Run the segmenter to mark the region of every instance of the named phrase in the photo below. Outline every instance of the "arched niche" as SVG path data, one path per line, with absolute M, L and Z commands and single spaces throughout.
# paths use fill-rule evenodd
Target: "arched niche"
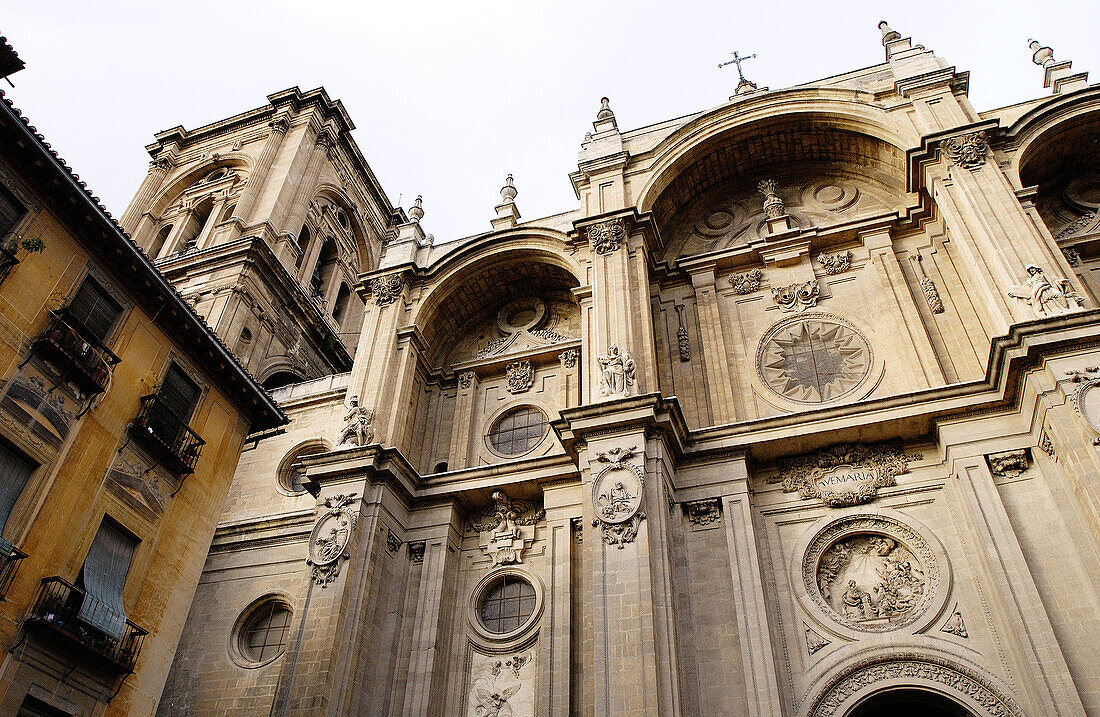
M 648 199 L 666 245 L 666 260 L 749 243 L 768 234 L 759 183 L 763 179 L 776 180 L 779 195 L 796 227 L 825 229 L 860 218 L 894 212 L 901 206 L 905 192 L 905 153 L 900 147 L 880 137 L 857 130 L 827 114 L 808 113 L 765 118 L 718 133 L 684 151 L 665 171 L 674 175 L 657 195 L 650 194 Z
M 310 220 L 315 223 L 314 231 L 337 237 L 340 244 L 340 254 L 354 275 L 374 270 L 377 262 L 375 250 L 365 223 L 355 204 L 342 189 L 330 184 L 321 184 L 311 203 Z M 308 251 L 308 247 L 302 246 L 303 251 Z

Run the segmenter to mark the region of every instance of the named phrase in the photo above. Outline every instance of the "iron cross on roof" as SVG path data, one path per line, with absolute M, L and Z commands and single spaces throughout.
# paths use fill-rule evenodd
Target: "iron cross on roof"
M 733 51 L 733 60 L 718 64 L 718 68 L 721 69 L 730 65 L 736 65 L 739 74 L 740 82 L 747 82 L 742 70 L 741 63 L 749 59 L 757 58 L 755 54 L 743 57 L 739 55 L 737 51 Z

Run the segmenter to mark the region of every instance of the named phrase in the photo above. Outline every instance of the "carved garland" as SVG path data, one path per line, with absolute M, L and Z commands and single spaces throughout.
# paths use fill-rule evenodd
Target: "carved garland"
M 612 253 L 620 248 L 626 236 L 625 228 L 621 219 L 614 219 L 609 221 L 592 225 L 587 230 L 589 239 L 596 253 L 600 255 Z
M 822 267 L 826 274 L 831 275 L 841 274 L 851 268 L 851 263 L 852 255 L 851 250 L 834 254 L 820 254 L 818 257 L 818 262 Z
M 763 271 L 758 268 L 754 268 L 743 274 L 735 274 L 730 276 L 730 283 L 732 284 L 734 293 L 741 295 L 746 295 L 757 291 L 760 287 L 764 277 Z
M 372 295 L 376 304 L 381 307 L 391 304 L 398 299 L 403 288 L 404 284 L 403 279 L 398 275 L 390 275 L 390 276 L 374 278 L 371 282 L 371 289 Z

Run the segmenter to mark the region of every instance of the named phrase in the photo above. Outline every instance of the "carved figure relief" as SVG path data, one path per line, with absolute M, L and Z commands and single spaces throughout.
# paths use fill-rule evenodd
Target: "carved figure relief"
M 493 560 L 493 566 L 523 562 L 523 554 L 535 538 L 534 525 L 545 517 L 545 510 L 536 508 L 529 502 L 510 499 L 504 491 L 498 490 L 491 495 L 494 502 L 493 509 L 471 522 L 470 527 L 481 534 L 481 548 Z
M 730 281 L 733 286 L 734 293 L 741 295 L 749 294 L 758 290 L 764 277 L 763 270 L 756 268 L 742 274 L 735 274 L 730 276 Z
M 594 511 L 597 517 L 593 522 L 593 527 L 600 527 L 606 543 L 622 549 L 626 543 L 632 542 L 637 534 L 641 521 L 645 517 L 642 507 L 644 496 L 644 474 L 642 468 L 628 461 L 638 455 L 636 446 L 624 449 L 618 447 L 597 454 L 596 461 L 605 464 L 593 480 L 592 497 Z
M 909 625 L 926 612 L 938 595 L 940 568 L 936 554 L 922 537 L 910 527 L 893 518 L 875 515 L 844 518 L 830 524 L 811 540 L 802 561 L 802 575 L 806 590 L 814 604 L 833 620 L 849 628 L 865 632 L 885 632 Z
M 783 312 L 801 311 L 815 306 L 820 295 L 820 288 L 816 279 L 780 287 L 772 287 L 772 298 Z
M 720 519 L 720 502 L 718 498 L 709 498 L 686 503 L 687 516 L 690 523 L 702 527 L 710 525 L 716 522 Z
M 968 633 L 966 629 L 963 617 L 956 604 L 952 610 L 951 615 L 940 629 L 941 632 L 951 634 L 964 639 L 968 639 Z
M 1014 478 L 1026 471 L 1029 466 L 1028 456 L 1025 450 L 1016 450 L 986 456 L 992 474 L 997 477 L 1008 478 Z
M 851 263 L 852 255 L 851 250 L 834 254 L 820 254 L 818 257 L 818 262 L 822 267 L 826 274 L 831 275 L 841 274 L 851 268 Z
M 832 643 L 823 637 L 817 632 L 803 622 L 808 653 L 812 655 L 829 644 Z
M 818 497 L 829 507 L 841 507 L 861 504 L 874 499 L 879 488 L 896 485 L 896 476 L 907 472 L 909 461 L 921 459 L 920 454 L 903 452 L 900 441 L 894 440 L 871 444 L 837 444 L 816 452 L 788 459 L 780 463 L 780 475 L 773 481 L 782 481 L 784 492 L 798 491 L 802 498 Z
M 757 372 L 763 384 L 776 393 L 791 401 L 815 404 L 839 399 L 854 392 L 865 382 L 871 371 L 873 356 L 869 343 L 856 328 L 847 322 L 827 314 L 808 314 L 801 318 L 792 318 L 777 324 L 765 334 L 757 351 Z
M 599 394 L 604 397 L 621 398 L 636 394 L 636 387 L 635 362 L 625 350 L 620 350 L 617 344 L 612 343 L 608 348 L 607 353 L 596 358 L 601 367 L 599 386 Z
M 1026 268 L 1028 279 L 1022 284 L 1016 286 L 1009 290 L 1009 296 L 1028 303 L 1038 318 L 1062 314 L 1083 308 L 1083 300 L 1074 290 L 1069 280 L 1064 278 L 1056 280 L 1057 288 L 1047 279 L 1042 269 L 1030 263 Z
M 398 275 L 394 274 L 389 276 L 376 278 L 372 280 L 370 285 L 372 294 L 374 301 L 379 307 L 384 307 L 392 303 L 398 299 L 404 286 L 403 279 Z
M 309 556 L 306 563 L 312 567 L 312 578 L 315 583 L 323 588 L 330 584 L 339 576 L 342 562 L 350 557 L 348 550 L 351 534 L 357 522 L 358 514 L 350 511 L 347 507 L 355 500 L 356 492 L 347 495 L 339 494 L 325 500 L 324 504 L 327 509 L 317 520 L 309 538 Z
M 515 394 L 526 392 L 534 385 L 534 371 L 530 361 L 521 361 L 509 364 L 506 369 L 506 381 L 507 389 L 510 393 Z
M 620 248 L 626 237 L 625 228 L 622 219 L 615 219 L 590 226 L 587 230 L 588 237 L 596 253 L 600 255 L 612 253 Z
M 345 424 L 337 440 L 337 450 L 367 445 L 374 440 L 374 429 L 372 425 L 374 414 L 373 409 L 367 409 L 359 406 L 358 397 L 352 396 L 350 405 L 343 419 Z
M 960 135 L 945 140 L 942 146 L 944 151 L 956 166 L 971 170 L 981 167 L 984 163 L 989 149 L 984 133 L 979 131 Z
M 468 700 L 467 717 L 522 717 L 535 714 L 535 683 L 534 652 L 504 656 L 474 654 L 471 663 L 471 682 Z

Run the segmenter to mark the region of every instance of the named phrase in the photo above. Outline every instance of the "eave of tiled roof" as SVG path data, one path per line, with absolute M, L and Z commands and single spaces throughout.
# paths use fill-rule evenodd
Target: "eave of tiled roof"
M 24 166 L 29 172 L 40 171 L 50 173 L 48 193 L 57 193 L 58 200 L 52 208 L 74 221 L 74 236 L 85 241 L 87 250 L 122 275 L 130 273 L 128 288 L 161 330 L 174 340 L 179 348 L 206 369 L 207 374 L 248 420 L 252 431 L 265 430 L 289 423 L 286 415 L 213 331 L 154 266 L 142 250 L 118 224 L 98 199 L 5 95 L 0 90 L 0 118 L 6 119 L 0 133 L 19 133 L 25 142 L 5 146 L 5 154 L 12 155 L 20 148 L 39 156 Z M 80 225 L 81 221 L 100 231 L 102 242 Z M 70 201 L 68 208 L 62 200 L 66 198 Z
M 25 64 L 11 45 L 7 41 L 6 37 L 0 36 L 0 78 L 6 78 L 12 74 L 24 68 Z

